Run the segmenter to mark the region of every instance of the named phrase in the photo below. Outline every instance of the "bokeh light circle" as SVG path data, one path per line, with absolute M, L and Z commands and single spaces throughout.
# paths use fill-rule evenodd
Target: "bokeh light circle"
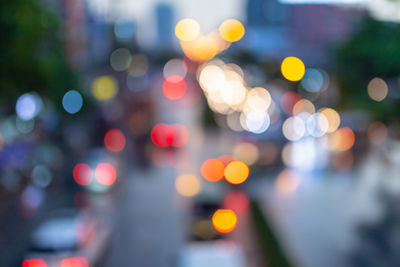
M 224 177 L 224 172 L 225 166 L 223 162 L 221 160 L 217 159 L 207 159 L 201 166 L 201 173 L 203 177 L 207 180 L 211 182 L 216 182 L 220 180 Z
M 188 141 L 189 137 L 189 133 L 187 129 L 184 125 L 180 124 L 172 124 L 171 126 L 173 130 L 174 133 L 172 145 L 174 147 L 183 147 Z
M 221 24 L 219 28 L 219 32 L 222 38 L 227 41 L 230 42 L 234 42 L 238 41 L 243 37 L 245 33 L 245 29 L 242 23 L 239 21 L 235 19 L 230 19 L 226 20 Z
M 259 110 L 254 110 L 249 112 L 246 116 L 246 122 L 247 130 L 257 134 L 260 134 L 264 132 L 269 128 L 270 124 L 270 118 L 267 112 L 266 112 Z
M 98 164 L 95 170 L 95 175 L 96 179 L 99 183 L 103 185 L 108 186 L 112 185 L 115 181 L 117 177 L 117 173 L 114 167 L 114 166 L 109 163 L 101 163 L 99 164 Z
M 283 60 L 283 61 L 281 65 L 281 70 L 282 74 L 287 80 L 292 81 L 298 81 L 302 79 L 305 73 L 305 66 L 304 64 L 299 58 L 295 57 L 288 57 Z
M 281 97 L 280 104 L 282 111 L 288 115 L 293 115 L 293 109 L 296 103 L 298 103 L 301 99 L 300 95 L 295 92 L 287 92 Z
M 196 20 L 188 18 L 186 18 L 181 20 L 176 24 L 175 29 L 175 34 L 178 39 L 186 42 L 195 40 L 199 35 L 200 33 L 200 25 Z
M 116 129 L 111 129 L 105 134 L 104 141 L 105 145 L 107 149 L 113 152 L 119 152 L 123 150 L 125 146 L 126 142 L 126 139 L 124 134 L 120 130 Z
M 117 82 L 113 77 L 109 76 L 100 76 L 93 81 L 91 90 L 93 95 L 97 100 L 104 101 L 108 100 L 112 98 L 116 95 L 118 91 L 118 87 Z
M 240 161 L 233 161 L 226 166 L 224 172 L 225 179 L 230 183 L 233 184 L 240 184 L 246 181 L 249 175 L 249 167 L 244 162 Z
M 73 177 L 76 183 L 83 186 L 89 185 L 92 182 L 93 178 L 93 172 L 92 168 L 88 165 L 83 163 L 79 163 L 77 164 L 76 164 L 73 170 Z
M 306 127 L 304 121 L 297 116 L 293 116 L 295 117 L 291 117 L 287 118 L 283 124 L 282 129 L 283 134 L 287 139 L 291 141 L 295 141 L 299 140 L 305 135 Z
M 184 79 L 180 76 L 176 75 L 172 75 L 174 76 L 171 76 L 166 79 L 165 80 L 163 84 L 163 92 L 166 97 L 171 100 L 176 100 L 184 96 L 184 95 L 186 91 L 186 83 Z
M 225 234 L 232 232 L 235 228 L 237 224 L 237 217 L 234 211 L 233 211 L 229 209 L 219 209 L 213 214 L 212 219 L 212 223 L 215 229 L 219 232 Z
M 309 68 L 307 68 L 304 76 L 301 81 L 301 84 L 306 91 L 313 93 L 317 93 L 319 92 L 327 89 L 329 85 L 329 80 L 330 80 L 328 75 L 325 71 L 317 69 Z
M 18 116 L 19 117 L 24 120 L 30 120 L 34 118 L 38 115 L 41 110 L 42 106 L 42 101 L 40 97 L 40 96 L 35 93 L 28 93 L 21 95 L 18 99 L 16 105 L 16 112 Z
M 257 145 L 249 142 L 240 142 L 234 146 L 233 151 L 234 158 L 238 159 L 236 160 L 242 161 L 248 165 L 252 165 L 257 162 L 257 161 L 259 157 L 259 149 Z M 232 159 L 229 163 L 233 161 Z
M 63 96 L 62 103 L 63 107 L 67 113 L 74 114 L 80 111 L 83 105 L 83 100 L 82 96 L 78 91 L 74 90 L 70 90 Z
M 155 125 L 152 129 L 150 134 L 152 142 L 157 146 L 165 148 L 173 144 L 174 143 L 175 135 L 174 128 L 169 125 L 162 123 L 160 123 Z
M 378 102 L 379 102 L 385 99 L 388 93 L 388 86 L 386 82 L 382 79 L 377 77 L 370 81 L 367 88 L 368 94 L 372 99 Z
M 234 211 L 236 213 L 240 213 L 245 211 L 248 210 L 249 204 L 250 201 L 248 196 L 245 192 L 237 190 L 233 190 L 228 193 L 224 198 L 223 204 L 224 208 L 230 209 Z
M 348 150 L 352 148 L 355 142 L 355 135 L 353 131 L 348 127 L 343 127 L 339 129 L 334 133 L 334 142 L 336 149 L 340 151 L 344 151 Z
M 187 197 L 191 197 L 195 196 L 200 192 L 201 188 L 201 184 L 199 179 L 196 175 L 188 174 L 184 174 L 177 177 L 175 183 L 175 187 L 178 193 L 183 196 Z
M 324 108 L 319 111 L 320 115 L 321 113 L 328 121 L 328 126 L 327 133 L 332 133 L 334 132 L 339 128 L 341 120 L 340 117 L 339 113 L 335 110 L 331 108 Z
M 126 48 L 119 48 L 112 52 L 112 53 L 110 57 L 110 64 L 112 68 L 116 71 L 122 71 L 127 70 L 130 65 L 131 61 L 131 55 L 130 51 Z
M 164 66 L 163 71 L 164 78 L 167 79 L 168 77 L 176 75 L 181 77 L 183 78 L 186 76 L 187 72 L 187 68 L 186 63 L 182 60 L 177 58 L 169 60 Z

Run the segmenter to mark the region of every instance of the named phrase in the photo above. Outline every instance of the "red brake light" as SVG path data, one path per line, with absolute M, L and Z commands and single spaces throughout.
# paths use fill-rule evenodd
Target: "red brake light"
M 89 265 L 87 261 L 84 257 L 73 257 L 71 258 L 67 258 L 62 260 L 61 263 L 61 267 L 89 267 Z
M 47 267 L 47 266 L 46 262 L 42 259 L 31 259 L 27 260 L 24 260 L 22 264 L 22 267 Z

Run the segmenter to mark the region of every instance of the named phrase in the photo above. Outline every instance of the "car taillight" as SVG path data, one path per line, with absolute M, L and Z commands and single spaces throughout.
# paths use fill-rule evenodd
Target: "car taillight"
M 72 258 L 67 258 L 62 260 L 61 263 L 61 267 L 89 267 L 89 265 L 87 261 L 84 257 L 70 257 Z
M 27 260 L 24 260 L 22 264 L 22 267 L 47 267 L 47 266 L 46 262 L 42 259 L 31 259 Z

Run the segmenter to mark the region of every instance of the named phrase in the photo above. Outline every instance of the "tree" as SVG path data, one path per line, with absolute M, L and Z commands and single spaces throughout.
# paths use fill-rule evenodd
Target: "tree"
M 398 99 L 388 98 L 380 102 L 376 102 L 368 97 L 367 88 L 369 81 L 375 77 L 380 77 L 387 81 L 392 81 L 400 75 L 400 24 L 377 21 L 367 16 L 361 23 L 355 33 L 344 43 L 339 47 L 334 55 L 334 71 L 341 89 L 341 95 L 340 108 L 360 108 L 365 110 L 371 114 L 374 118 L 384 120 L 400 114 L 400 102 Z M 389 90 L 395 89 L 389 85 Z
M 60 23 L 55 15 L 42 1 L 32 0 L 28 0 L 8 1 L 2 0 L 0 4 L 0 30 L 1 34 L 0 47 L 0 103 L 4 104 L 8 102 L 13 101 L 21 94 L 25 92 L 34 91 L 53 99 L 59 99 L 66 90 L 71 88 L 75 85 L 76 79 L 73 73 L 67 65 L 63 54 L 62 39 L 62 33 L 60 29 Z

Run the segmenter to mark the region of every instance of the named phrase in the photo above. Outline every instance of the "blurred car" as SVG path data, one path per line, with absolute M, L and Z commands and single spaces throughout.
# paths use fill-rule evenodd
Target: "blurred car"
M 219 241 L 203 242 L 194 242 L 182 248 L 179 254 L 178 259 L 178 267 L 205 267 L 203 266 L 212 267 L 242 267 L 246 266 L 244 254 L 241 248 L 237 244 L 232 241 L 228 240 L 217 240 Z
M 39 226 L 32 234 L 30 251 L 24 257 L 22 267 L 84 267 L 100 266 L 103 260 L 103 256 L 109 242 L 110 236 L 110 228 L 103 222 L 88 213 L 72 209 L 62 209 L 54 212 L 45 220 Z
M 212 186 L 208 184 L 205 184 L 201 193 L 195 197 L 191 211 L 191 215 L 190 234 L 192 240 L 197 241 L 206 241 L 219 239 L 222 237 L 220 233 L 216 231 L 212 224 L 211 218 L 215 211 L 221 208 L 221 204 L 223 197 L 225 191 L 223 186 Z

